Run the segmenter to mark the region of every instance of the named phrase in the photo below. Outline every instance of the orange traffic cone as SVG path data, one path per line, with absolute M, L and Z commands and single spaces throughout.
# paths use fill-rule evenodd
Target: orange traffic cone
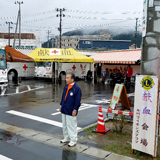
M 92 132 L 103 134 L 105 134 L 111 132 L 111 130 L 105 127 L 103 115 L 102 111 L 102 107 L 100 105 L 99 109 L 98 118 L 97 129 L 93 130 Z

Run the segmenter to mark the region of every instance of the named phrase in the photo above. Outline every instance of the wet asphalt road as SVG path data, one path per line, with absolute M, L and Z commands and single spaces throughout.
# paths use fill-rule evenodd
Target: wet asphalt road
M 62 135 L 61 120 L 61 114 L 58 113 L 59 105 L 65 82 L 55 87 L 50 81 L 40 80 L 23 80 L 18 90 L 18 94 L 16 94 L 17 89 L 16 86 L 11 86 L 7 89 L 6 93 L 12 95 L 4 96 L 0 96 L 0 121 L 6 123 L 20 127 L 29 128 L 34 130 L 52 134 L 57 135 Z M 93 86 L 89 83 L 84 83 L 84 81 L 77 81 L 77 84 L 81 87 L 82 91 L 82 104 L 81 108 L 83 108 L 78 115 L 78 127 L 82 128 L 97 122 L 98 114 L 98 107 L 101 106 L 107 109 L 109 104 L 109 99 L 111 99 L 112 94 L 113 90 L 113 86 L 105 85 L 100 83 Z M 25 154 L 27 154 L 27 148 L 30 148 L 29 146 L 27 147 L 27 141 L 32 147 L 32 143 L 37 144 L 28 140 L 24 140 L 21 146 L 14 148 L 18 153 L 22 148 L 24 141 L 26 142 L 26 146 L 24 150 Z M 127 93 L 134 93 L 134 87 L 129 87 L 131 88 L 127 88 Z M 52 150 L 52 148 L 46 146 L 40 145 L 38 146 L 44 147 L 44 151 Z M 133 97 L 129 97 L 130 102 L 133 107 Z M 38 154 L 35 149 L 33 156 L 38 157 Z M 62 153 L 66 152 L 61 150 L 59 155 L 62 156 Z M 58 122 L 57 126 L 54 124 Z M 3 145 L 1 141 L 0 146 Z M 30 91 L 27 86 L 29 85 Z M 104 113 L 104 119 L 106 116 Z M 48 119 L 50 122 L 52 123 L 48 123 Z M 5 144 L 7 148 L 8 144 Z M 19 115 L 12 114 L 15 113 Z M 40 89 L 38 88 L 43 87 Z M 56 154 L 56 148 L 55 151 Z
M 5 112 L 10 111 L 17 111 L 23 114 L 23 113 L 28 115 L 35 116 L 39 118 L 44 118 L 48 120 L 52 120 L 61 123 L 61 114 L 51 115 L 58 112 L 60 102 L 63 89 L 65 83 L 59 86 L 55 87 L 52 83 L 48 81 L 38 80 L 27 80 L 22 82 L 21 86 L 26 85 L 26 84 L 31 86 L 40 87 L 45 87 L 37 90 L 30 91 L 20 94 L 15 94 L 13 95 L 0 97 L 0 121 L 6 123 L 14 125 L 21 127 L 33 129 L 35 130 L 53 134 L 62 134 L 61 127 L 57 127 L 57 126 L 46 123 L 41 122 L 38 120 L 36 120 L 8 113 Z M 83 110 L 79 111 L 78 117 L 78 127 L 82 128 L 97 122 L 98 112 L 98 107 L 101 106 L 104 108 L 108 108 L 109 102 L 105 104 L 105 101 L 110 99 L 112 95 L 113 87 L 108 85 L 97 84 L 93 87 L 91 84 L 85 83 L 82 81 L 78 81 L 77 84 L 81 87 L 82 91 L 82 99 L 81 103 L 85 105 Z M 134 87 L 132 87 L 127 90 L 127 93 L 134 93 Z M 132 106 L 133 101 L 131 96 L 130 101 Z
M 58 148 L 51 147 L 47 145 L 26 139 L 22 137 L 18 136 L 12 135 L 6 132 L 4 132 L 0 130 L 0 157 L 1 160 L 83 160 L 81 159 L 90 160 L 97 160 L 94 158 L 83 155 L 82 154 Z M 1 157 L 2 156 L 4 156 L 4 158 Z

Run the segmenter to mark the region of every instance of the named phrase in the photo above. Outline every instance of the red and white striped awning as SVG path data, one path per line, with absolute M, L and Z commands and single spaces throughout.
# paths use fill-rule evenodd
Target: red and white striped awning
M 94 60 L 94 63 L 109 63 L 116 64 L 114 63 L 119 64 L 134 64 L 139 60 L 141 59 L 141 49 L 138 49 L 134 50 L 128 50 L 112 51 L 104 52 L 100 52 L 91 56 L 91 58 L 95 59 Z

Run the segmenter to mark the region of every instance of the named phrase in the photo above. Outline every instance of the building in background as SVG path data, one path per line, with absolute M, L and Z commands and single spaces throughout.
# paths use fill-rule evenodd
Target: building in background
M 75 48 L 73 49 L 77 48 L 79 41 L 79 40 L 83 39 L 84 40 L 110 40 L 112 39 L 110 35 L 109 34 L 107 35 L 91 35 L 75 36 L 62 36 L 61 45 L 62 43 L 62 48 Z M 59 37 L 56 37 L 55 44 L 56 48 L 59 48 L 60 41 Z
M 77 48 L 80 49 L 98 49 L 113 50 L 122 50 L 129 49 L 129 48 L 131 41 L 129 40 L 99 40 L 93 39 L 95 40 L 88 40 L 82 39 L 80 40 L 79 40 Z
M 27 33 L 21 33 L 21 48 L 24 49 L 30 49 L 41 48 L 41 36 L 39 32 L 31 32 Z M 2 33 L 1 31 L 0 36 L 0 48 L 4 48 L 7 44 L 8 46 L 9 35 L 6 31 L 6 33 L 4 32 Z M 13 47 L 14 37 L 14 33 L 10 33 L 10 46 Z M 19 48 L 19 34 L 17 33 L 16 35 L 15 48 Z
M 56 48 L 56 38 L 54 38 L 56 37 L 52 38 L 42 44 L 42 48 Z

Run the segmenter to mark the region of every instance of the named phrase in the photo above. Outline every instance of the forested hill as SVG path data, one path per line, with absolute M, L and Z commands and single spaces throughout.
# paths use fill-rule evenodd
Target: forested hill
M 115 35 L 112 36 L 111 34 L 112 39 L 115 40 L 131 40 L 131 44 L 134 44 L 135 42 L 135 34 L 133 33 L 125 33 L 121 34 Z M 137 38 L 137 47 L 140 48 L 141 47 L 142 39 L 142 34 L 138 33 Z

